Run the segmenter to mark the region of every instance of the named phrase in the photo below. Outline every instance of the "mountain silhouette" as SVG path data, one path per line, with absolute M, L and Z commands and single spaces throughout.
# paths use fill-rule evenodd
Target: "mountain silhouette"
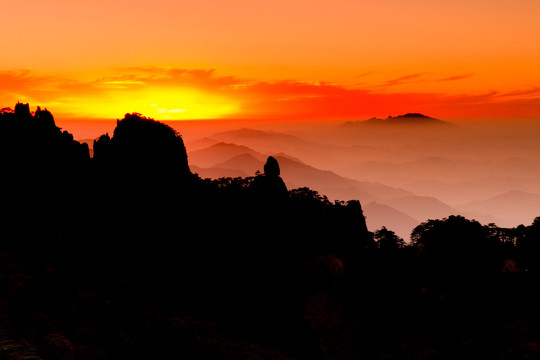
M 27 104 L 17 104 L 14 109 L 0 109 L 1 151 L 3 185 L 0 256 L 0 357 L 8 359 L 249 359 L 390 359 L 407 357 L 417 359 L 540 358 L 539 285 L 540 274 L 540 216 L 529 225 L 504 228 L 456 216 L 425 221 L 414 227 L 410 244 L 403 244 L 393 231 L 401 235 L 410 216 L 379 202 L 363 206 L 359 200 L 331 201 L 325 193 L 307 187 L 305 183 L 347 186 L 376 192 L 379 197 L 404 207 L 412 194 L 401 189 L 339 177 L 282 154 L 251 153 L 248 148 L 226 143 L 200 155 L 209 165 L 252 166 L 260 160 L 260 172 L 254 176 L 208 179 L 196 175 L 179 130 L 133 112 L 117 122 L 113 135 L 105 134 L 94 141 L 94 158 L 89 158 L 88 147 L 57 126 L 51 113 L 39 108 L 33 113 Z M 538 197 L 531 192 L 513 191 L 489 200 L 495 204 Z M 423 204 L 444 210 L 446 206 L 431 198 L 420 198 Z M 299 187 L 291 189 L 286 178 L 294 178 Z M 224 153 L 212 161 L 211 153 Z
M 321 192 L 333 199 L 356 198 L 366 202 L 402 196 L 412 195 L 412 193 L 378 183 L 361 181 L 343 177 L 331 171 L 319 169 L 282 154 L 283 155 L 273 155 L 278 161 L 283 172 L 283 179 L 290 189 L 297 187 L 306 186 Z M 262 171 L 264 162 L 260 160 L 262 154 L 245 147 L 232 144 L 221 143 L 189 154 L 192 164 L 199 166 L 198 160 L 206 164 L 212 163 L 212 159 L 220 159 L 231 156 L 224 161 L 203 169 L 199 168 L 200 175 L 211 176 L 217 178 L 227 176 L 241 176 L 245 174 L 254 174 L 257 170 Z M 242 153 L 246 148 L 248 152 Z
M 341 125 L 341 126 L 346 128 L 359 126 L 366 127 L 406 127 L 422 125 L 420 126 L 454 126 L 456 125 L 418 113 L 407 113 L 407 114 L 395 116 L 396 117 L 390 116 L 385 119 L 373 118 L 361 121 L 348 121 Z
M 410 235 L 415 226 L 419 225 L 419 220 L 404 212 L 400 211 L 382 203 L 375 202 L 371 202 L 364 206 L 364 211 L 369 230 L 372 231 L 376 231 L 384 226 L 393 231 L 406 241 L 409 241 Z
M 540 194 L 531 193 L 519 190 L 513 190 L 489 198 L 484 200 L 479 200 L 460 205 L 459 208 L 468 211 L 491 215 L 501 220 L 497 223 L 503 226 L 516 226 L 520 223 L 521 219 L 530 218 L 531 223 L 534 217 L 532 214 L 540 213 Z
M 280 176 L 281 170 L 278 161 L 270 155 L 264 165 L 264 174 L 255 177 L 250 189 L 253 189 L 258 196 L 263 196 L 270 201 L 274 202 L 286 198 L 288 195 L 288 191 L 284 181 Z
M 87 144 L 82 144 L 74 140 L 72 135 L 56 126 L 53 116 L 47 109 L 42 110 L 39 106 L 33 115 L 30 111 L 29 104 L 16 103 L 14 111 L 0 113 L 1 126 L 5 136 L 0 144 L 6 151 L 1 155 L 6 157 L 6 161 L 16 164 L 23 164 L 27 162 L 39 162 L 39 166 L 43 164 L 59 166 L 69 166 L 89 160 L 89 153 Z
M 432 218 L 442 218 L 460 213 L 455 209 L 433 197 L 425 196 L 415 196 L 409 196 L 401 197 L 385 200 L 385 204 L 407 214 L 416 219 L 423 221 Z
M 78 205 L 78 201 L 86 202 L 90 196 L 90 192 L 83 193 L 80 189 L 88 188 L 88 180 L 90 161 L 88 145 L 75 141 L 70 133 L 56 126 L 53 115 L 46 109 L 37 108 L 35 112 L 31 113 L 29 104 L 17 103 L 14 110 L 0 112 L 0 127 L 3 135 L 0 144 L 0 161 L 2 165 L 3 178 L 2 182 L 3 192 L 2 205 L 4 209 L 2 220 L 2 225 L 5 238 L 19 238 L 20 241 L 8 242 L 5 246 L 24 249 L 33 254 L 39 254 L 47 244 L 47 240 L 52 239 L 60 232 L 74 231 L 86 222 L 88 209 Z
M 112 139 L 106 134 L 93 143 L 94 159 L 114 163 L 126 170 L 171 171 L 182 177 L 186 177 L 191 174 L 188 163 L 186 150 L 181 136 L 173 129 L 167 125 L 145 117 L 137 113 L 125 114 L 124 119 L 118 120 Z
M 212 167 L 217 168 L 240 169 L 250 174 L 253 174 L 257 171 L 262 171 L 263 169 L 264 162 L 250 153 L 244 153 L 233 157 L 221 163 L 215 165 Z
M 205 138 L 197 139 L 197 140 L 186 143 L 187 150 L 192 152 L 194 151 L 203 149 L 209 147 L 218 143 L 222 141 L 220 141 L 207 137 L 203 137 Z
M 207 168 L 231 159 L 232 157 L 244 154 L 250 154 L 256 158 L 263 162 L 266 157 L 265 155 L 245 146 L 221 142 L 202 149 L 191 152 L 189 152 L 190 161 L 198 166 Z
M 359 145 L 353 147 L 336 145 L 330 145 L 326 143 L 327 138 L 320 141 L 310 140 L 294 135 L 278 132 L 258 130 L 245 128 L 237 130 L 233 130 L 217 133 L 211 136 L 223 142 L 246 146 L 260 153 L 268 154 L 284 153 L 289 157 L 293 157 L 301 159 L 308 163 L 320 168 L 328 168 L 346 161 L 351 158 L 357 158 L 374 149 Z M 197 148 L 190 149 L 193 151 L 200 149 L 199 143 L 196 143 Z

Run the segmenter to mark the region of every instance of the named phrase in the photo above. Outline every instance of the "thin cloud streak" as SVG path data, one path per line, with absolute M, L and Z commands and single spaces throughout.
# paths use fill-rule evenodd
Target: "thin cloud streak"
M 473 74 L 465 74 L 461 75 L 456 75 L 436 80 L 436 81 L 443 82 L 461 80 L 466 79 L 471 77 L 475 75 Z
M 405 83 L 409 83 L 412 82 L 408 80 L 416 80 L 422 76 L 422 74 L 417 73 L 419 74 L 411 74 L 407 75 L 394 79 L 386 81 L 385 83 L 380 85 L 381 86 L 391 86 L 400 85 Z
M 114 75 L 102 77 L 92 81 L 78 81 L 62 75 L 48 76 L 37 75 L 28 71 L 0 71 L 0 97 L 8 102 L 1 106 L 12 106 L 17 101 L 31 101 L 34 105 L 55 106 L 54 112 L 60 116 L 76 116 L 78 107 L 82 102 L 91 108 L 92 102 L 99 108 L 100 103 L 127 97 L 135 91 L 154 94 L 183 93 L 187 91 L 201 91 L 202 96 L 215 97 L 236 104 L 233 110 L 224 113 L 223 118 L 270 118 L 287 120 L 354 119 L 376 116 L 384 116 L 390 113 L 423 112 L 433 116 L 472 117 L 540 117 L 540 88 L 536 87 L 503 93 L 495 90 L 478 94 L 453 94 L 406 92 L 379 93 L 371 88 L 354 87 L 321 81 L 299 81 L 293 80 L 263 81 L 218 75 L 216 69 L 190 69 L 157 67 L 117 68 Z M 411 74 L 385 82 L 393 85 L 420 80 L 422 74 Z M 438 81 L 453 81 L 468 78 L 472 73 L 444 78 Z M 189 109 L 189 104 L 180 96 L 177 107 L 171 109 Z M 215 102 L 210 101 L 204 106 L 214 106 Z M 125 112 L 136 111 L 136 109 L 120 109 Z M 191 112 L 185 111 L 187 117 Z M 111 114 L 111 118 L 119 115 Z
M 540 95 L 540 87 L 531 87 L 533 88 L 522 90 L 518 90 L 506 93 L 500 94 L 499 97 L 513 97 L 517 96 L 536 95 Z

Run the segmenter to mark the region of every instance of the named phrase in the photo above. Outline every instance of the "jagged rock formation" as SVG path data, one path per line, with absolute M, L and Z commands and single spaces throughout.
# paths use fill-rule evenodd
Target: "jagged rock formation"
M 269 156 L 264 166 L 264 174 L 267 176 L 271 177 L 275 177 L 280 175 L 280 169 L 279 165 L 277 161 L 274 157 L 270 156 Z
M 13 277 L 16 292 L 7 284 L 0 292 L 0 326 L 33 345 L 38 344 L 40 352 L 52 358 L 159 358 L 176 357 L 199 358 L 207 353 L 205 349 L 191 348 L 194 339 L 192 327 L 178 317 L 193 313 L 246 329 L 257 339 L 269 339 L 271 345 L 300 358 L 321 358 L 318 343 L 325 345 L 326 328 L 341 328 L 345 314 L 342 294 L 355 293 L 359 284 L 365 284 L 359 268 L 350 263 L 365 264 L 361 254 L 371 246 L 360 202 L 335 203 L 307 188 L 289 192 L 280 175 L 280 167 L 275 157 L 268 157 L 263 174 L 253 178 L 203 180 L 190 173 L 184 144 L 179 134 L 166 125 L 137 114 L 128 114 L 119 121 L 112 137 L 106 134 L 96 140 L 92 160 L 69 133 L 60 131 L 49 111 L 39 109 L 33 115 L 27 105 L 19 104 L 14 111 L 3 111 L 1 117 L 4 138 L 1 159 L 12 158 L 17 167 L 7 167 L 6 177 L 14 180 L 4 189 L 10 200 L 1 204 L 9 210 L 0 250 L 0 279 L 4 285 L 13 269 L 11 258 L 4 258 L 2 254 L 10 253 L 28 263 L 39 277 L 38 281 L 29 281 L 27 276 Z M 205 333 L 200 339 L 215 339 Z M 40 324 L 34 329 L 23 324 Z M 191 350 L 195 351 L 195 356 L 184 355 Z M 233 358 L 244 357 L 235 352 Z M 368 289 L 364 293 L 379 293 Z
M 46 109 L 42 110 L 38 107 L 33 116 L 30 110 L 29 104 L 17 103 L 13 111 L 5 110 L 0 113 L 0 124 L 2 128 L 3 138 L 0 145 L 3 149 L 1 157 L 6 161 L 23 166 L 29 162 L 38 163 L 47 166 L 72 166 L 89 160 L 88 144 L 82 144 L 74 140 L 72 135 L 66 131 L 62 131 L 55 124 L 52 114 Z
M 136 113 L 126 114 L 124 118 L 118 121 L 112 138 L 107 134 L 101 136 L 94 144 L 94 159 L 110 164 L 117 168 L 119 165 L 122 170 L 131 172 L 136 171 L 142 176 L 157 172 L 182 177 L 191 175 L 188 163 L 186 150 L 181 136 L 173 129 L 167 125 Z
M 280 169 L 277 161 L 273 156 L 269 156 L 264 166 L 264 174 L 256 177 L 251 186 L 254 191 L 259 195 L 273 201 L 276 201 L 287 197 L 288 191 L 286 186 L 283 180 L 280 176 Z
M 252 178 L 201 179 L 190 175 L 182 142 L 167 128 L 146 119 L 121 120 L 112 138 L 105 134 L 97 142 L 97 157 L 90 160 L 68 133 L 56 128 L 51 114 L 40 109 L 32 114 L 27 104 L 17 104 L 15 111 L 0 109 L 0 164 L 3 168 L 0 262 L 0 358 L 89 359 L 219 358 L 227 359 L 250 358 L 311 359 L 400 358 L 400 353 L 416 359 L 437 358 L 476 359 L 481 352 L 488 358 L 540 358 L 538 343 L 540 335 L 538 283 L 540 276 L 540 217 L 530 226 L 504 229 L 459 217 L 423 222 L 413 232 L 414 247 L 378 248 L 367 229 L 359 201 L 330 201 L 316 191 L 304 187 L 286 192 L 276 159 L 269 157 L 262 175 Z M 514 264 L 514 274 L 501 274 L 502 262 Z
M 2 131 L 2 141 L 0 141 L 0 162 L 2 166 L 3 179 L 2 183 L 4 196 L 2 202 L 5 225 L 5 232 L 28 239 L 36 238 L 42 240 L 39 244 L 45 244 L 44 239 L 60 232 L 70 231 L 86 218 L 85 209 L 76 205 L 76 201 L 83 201 L 87 187 L 87 172 L 90 160 L 88 146 L 75 141 L 72 135 L 56 126 L 52 115 L 49 111 L 38 108 L 33 115 L 28 104 L 17 103 L 14 110 L 4 108 L 0 115 L 0 127 Z M 21 241 L 13 246 L 28 246 Z
M 188 222 L 193 222 L 197 194 L 194 190 L 196 179 L 189 169 L 186 150 L 180 134 L 166 124 L 143 116 L 137 113 L 131 113 L 118 120 L 112 138 L 106 133 L 95 141 L 93 163 L 95 172 L 93 183 L 97 199 L 104 204 L 96 216 L 102 217 L 100 223 L 106 223 L 106 231 L 114 233 L 115 239 L 130 242 L 136 247 L 141 246 L 147 238 L 156 236 L 158 232 L 164 236 L 174 233 L 173 227 Z M 157 223 L 162 223 L 158 228 Z

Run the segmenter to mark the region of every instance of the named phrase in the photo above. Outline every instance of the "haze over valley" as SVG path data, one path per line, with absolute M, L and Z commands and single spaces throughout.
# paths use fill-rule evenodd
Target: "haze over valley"
M 282 176 L 288 188 L 309 187 L 328 197 L 330 201 L 356 199 L 362 203 L 370 232 L 385 226 L 407 240 L 413 228 L 421 222 L 457 214 L 478 220 L 484 224 L 495 223 L 506 228 L 531 223 L 540 210 L 540 127 L 534 123 L 525 121 L 501 122 L 495 126 L 484 122 L 449 122 L 414 113 L 403 116 L 343 122 L 219 121 L 173 121 L 167 122 L 184 137 L 192 171 L 207 178 L 254 176 L 263 166 L 269 155 L 275 156 L 282 168 Z M 86 140 L 91 148 L 93 139 Z
M 283 179 L 289 189 L 306 186 L 318 191 L 332 200 L 360 199 L 366 215 L 368 228 L 373 232 L 383 224 L 407 240 L 412 229 L 422 221 L 458 214 L 475 219 L 485 224 L 492 223 L 508 227 L 531 223 L 540 210 L 540 140 L 538 126 L 525 122 L 506 123 L 495 127 L 480 123 L 452 123 L 417 114 L 353 122 L 298 122 L 294 123 L 266 122 L 237 123 L 230 125 L 211 126 L 203 122 L 169 122 L 184 135 L 191 169 L 202 177 L 216 178 L 252 176 L 261 170 L 267 155 L 275 156 L 281 165 Z
M 540 0 L 370 1 L 289 0 L 111 1 L 21 0 L 2 3 L 0 81 L 0 152 L 3 180 L 0 256 L 0 359 L 72 360 L 163 359 L 419 360 L 540 359 L 540 45 Z

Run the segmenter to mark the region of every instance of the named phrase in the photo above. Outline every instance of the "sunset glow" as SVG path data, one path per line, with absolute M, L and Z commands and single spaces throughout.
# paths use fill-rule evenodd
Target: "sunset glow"
M 329 120 L 358 119 L 415 111 L 450 119 L 540 118 L 540 49 L 534 40 L 540 35 L 540 4 L 537 0 L 457 1 L 443 3 L 424 0 L 402 1 L 388 0 L 371 3 L 356 1 L 283 1 L 264 2 L 237 0 L 224 3 L 212 0 L 193 2 L 96 1 L 91 3 L 25 0 L 4 4 L 0 46 L 4 49 L 0 66 L 0 96 L 5 107 L 21 101 L 48 107 L 60 118 L 116 118 L 127 112 L 139 112 L 158 119 L 169 120 L 221 118 L 322 119 Z
M 235 101 L 206 93 L 198 89 L 182 88 L 165 89 L 153 88 L 132 89 L 127 86 L 131 84 L 109 83 L 114 86 L 101 93 L 99 97 L 86 97 L 66 99 L 65 103 L 57 103 L 58 106 L 68 114 L 90 118 L 103 119 L 110 118 L 112 114 L 120 116 L 128 109 L 132 112 L 137 112 L 153 118 L 165 120 L 199 119 L 220 118 L 234 112 L 236 108 Z
M 0 235 L 0 359 L 400 359 L 540 359 L 540 0 L 5 0 L 0 7 L 0 160 L 3 184 Z

